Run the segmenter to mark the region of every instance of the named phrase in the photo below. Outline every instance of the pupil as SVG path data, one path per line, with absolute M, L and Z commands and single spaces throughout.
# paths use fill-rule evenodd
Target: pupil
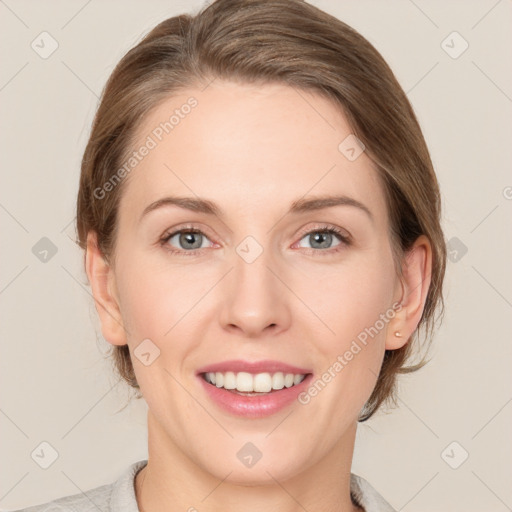
M 192 247 L 189 246 L 188 248 L 196 249 L 201 247 L 201 243 L 200 234 L 198 233 L 185 233 L 181 235 L 180 239 L 180 243 L 185 246 L 188 244 L 192 244 Z M 195 239 L 195 244 L 194 242 Z
M 332 237 L 332 233 L 317 233 L 311 236 L 313 236 L 314 243 L 310 244 L 314 247 L 314 244 L 319 243 L 319 244 L 322 248 L 329 247 Z M 324 241 L 323 245 L 322 243 L 322 238 Z

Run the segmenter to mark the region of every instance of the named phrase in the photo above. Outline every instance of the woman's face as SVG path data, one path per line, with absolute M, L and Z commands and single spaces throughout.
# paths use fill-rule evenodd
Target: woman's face
M 399 302 L 403 292 L 393 267 L 384 194 L 368 156 L 356 146 L 346 120 L 327 99 L 282 85 L 249 86 L 217 81 L 202 91 L 191 89 L 162 103 L 139 127 L 134 157 L 120 204 L 113 284 L 126 334 L 120 329 L 104 329 L 104 337 L 112 343 L 129 345 L 136 376 L 163 445 L 171 443 L 200 468 L 221 479 L 230 473 L 230 480 L 248 483 L 285 479 L 344 449 L 353 433 L 359 413 L 374 388 L 387 343 L 392 337 L 393 302 Z M 281 365 L 290 365 L 309 375 L 300 385 L 260 396 L 243 396 L 207 383 L 198 372 L 228 360 L 222 379 L 231 383 L 238 372 L 270 374 L 256 379 L 265 387 L 270 380 L 279 388 L 280 376 L 274 377 Z M 364 207 L 334 201 L 329 205 L 309 201 L 343 196 L 359 203 Z M 181 206 L 163 199 L 189 197 Z M 242 363 L 273 361 L 251 369 Z M 200 201 L 216 208 L 212 214 Z M 196 235 L 175 232 L 192 229 Z M 232 368 L 234 376 L 224 374 Z

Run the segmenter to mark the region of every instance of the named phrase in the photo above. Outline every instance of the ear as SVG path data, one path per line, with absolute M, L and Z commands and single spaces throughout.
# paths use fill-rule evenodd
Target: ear
M 432 265 L 432 254 L 431 245 L 426 235 L 421 235 L 415 242 L 413 246 L 406 254 L 403 264 L 403 277 L 400 283 L 403 289 L 401 309 L 397 309 L 394 318 L 389 322 L 387 331 L 385 349 L 390 350 L 399 349 L 406 344 L 417 327 L 421 318 L 425 305 L 428 290 L 430 286 Z M 401 333 L 399 337 L 395 335 L 396 332 Z
M 97 233 L 90 231 L 87 236 L 86 259 L 86 271 L 95 302 L 96 309 L 100 318 L 102 334 L 105 340 L 114 345 L 123 345 L 127 344 L 126 333 L 121 316 L 118 299 L 115 293 L 115 287 L 114 272 L 110 265 L 106 262 L 97 244 Z

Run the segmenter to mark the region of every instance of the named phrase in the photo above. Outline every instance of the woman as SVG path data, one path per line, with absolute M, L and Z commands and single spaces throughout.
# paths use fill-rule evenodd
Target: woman
M 93 504 L 101 510 L 298 511 L 390 511 L 394 509 L 366 480 L 350 472 L 357 424 L 368 419 L 384 404 L 395 400 L 397 374 L 418 370 L 424 363 L 406 366 L 422 328 L 431 339 L 437 306 L 443 306 L 442 287 L 445 268 L 445 245 L 440 223 L 440 191 L 425 142 L 407 98 L 386 63 L 370 43 L 343 22 L 299 0 L 218 0 L 195 16 L 178 16 L 162 22 L 121 59 L 106 85 L 83 158 L 77 206 L 78 235 L 104 338 L 112 345 L 116 371 L 148 402 L 148 460 L 135 462 L 116 483 L 25 510 L 90 510 Z

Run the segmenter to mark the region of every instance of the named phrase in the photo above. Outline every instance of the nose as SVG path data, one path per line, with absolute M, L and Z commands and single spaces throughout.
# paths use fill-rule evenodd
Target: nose
M 280 273 L 278 266 L 267 255 L 265 250 L 255 261 L 249 263 L 239 256 L 235 255 L 233 269 L 226 280 L 224 285 L 220 315 L 220 321 L 223 329 L 234 332 L 239 331 L 240 335 L 251 338 L 258 337 L 271 333 L 276 334 L 289 328 L 291 317 L 291 313 L 288 301 L 290 294 L 283 283 L 287 281 Z

